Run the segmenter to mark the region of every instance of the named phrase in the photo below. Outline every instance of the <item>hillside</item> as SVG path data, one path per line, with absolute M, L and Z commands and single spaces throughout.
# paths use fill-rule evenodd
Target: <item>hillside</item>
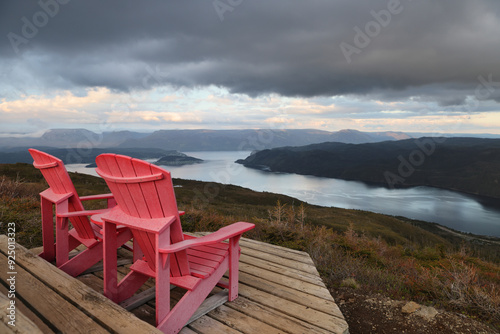
M 284 172 L 361 181 L 378 184 L 389 187 L 430 186 L 454 190 L 489 197 L 500 198 L 500 139 L 422 137 L 424 138 L 353 145 L 331 142 L 298 147 L 285 147 L 259 151 L 243 160 L 236 161 L 248 167 L 277 172 Z
M 255 192 L 238 186 L 174 179 L 175 191 L 180 210 L 186 210 L 182 222 L 184 231 L 212 231 L 236 221 L 249 221 L 256 224 L 256 228 L 244 236 L 308 252 L 313 259 L 323 279 L 349 322 L 351 333 L 496 333 L 500 323 L 500 241 L 443 230 L 433 224 L 363 211 L 320 207 L 301 203 L 296 199 L 281 195 Z M 47 187 L 41 174 L 31 164 L 0 164 L 0 222 L 16 223 L 16 241 L 29 248 L 41 245 L 39 193 Z M 99 178 L 83 174 L 69 173 L 80 196 L 108 192 L 105 182 Z M 409 314 L 404 312 L 409 300 L 419 303 Z M 86 203 L 88 210 L 102 207 L 103 203 Z M 0 234 L 5 234 L 7 224 L 0 223 Z

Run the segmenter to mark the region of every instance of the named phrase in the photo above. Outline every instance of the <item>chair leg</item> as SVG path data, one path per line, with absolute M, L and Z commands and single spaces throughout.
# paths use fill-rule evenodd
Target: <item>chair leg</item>
M 100 247 L 103 251 L 104 292 L 104 295 L 115 302 L 118 303 L 132 296 L 135 292 L 148 278 L 144 275 L 139 274 L 132 272 L 127 275 L 120 283 L 118 283 L 117 272 L 117 256 L 116 249 L 123 244 L 132 238 L 132 233 L 129 229 L 125 229 L 118 233 L 116 231 L 116 225 L 105 221 L 103 227 L 103 241 L 93 248 Z
M 124 244 L 131 239 L 132 239 L 133 236 L 131 230 L 127 228 L 128 229 L 124 229 L 117 233 L 117 239 L 116 244 L 117 248 L 121 247 Z
M 188 291 L 184 295 L 170 312 L 163 318 L 157 318 L 157 328 L 165 333 L 172 334 L 178 333 L 185 325 L 216 285 L 228 268 L 228 258 L 226 258 L 215 271 L 211 276 L 201 281 L 193 291 Z M 167 298 L 165 296 L 159 295 L 156 300 L 156 307 L 158 308 L 159 303 L 157 302 Z M 157 288 L 158 284 L 165 285 L 157 281 Z
M 170 231 L 168 228 L 164 233 L 155 235 L 155 246 L 156 254 L 155 252 L 156 274 L 156 283 L 155 281 L 156 289 L 155 295 L 156 301 L 156 324 L 158 325 L 163 318 L 167 317 L 170 311 L 170 268 L 171 256 L 170 254 L 166 255 L 166 261 L 163 262 L 165 255 L 159 253 L 160 245 L 165 244 L 169 245 L 170 239 Z
M 229 301 L 233 301 L 238 297 L 239 265 L 239 240 L 241 235 L 229 239 L 229 284 L 228 282 L 229 288 Z
M 56 220 L 56 264 L 58 268 L 69 260 L 69 242 L 68 223 L 68 219 L 66 218 L 57 217 Z
M 76 277 L 89 268 L 100 261 L 103 257 L 104 250 L 103 249 L 103 243 L 95 240 L 95 242 L 87 247 L 88 248 L 84 250 L 71 259 L 58 267 L 73 277 Z M 121 245 L 127 241 L 132 237 L 132 233 L 129 229 L 125 229 L 118 233 L 117 234 L 117 239 L 116 244 Z M 70 235 L 69 236 L 69 250 L 74 249 L 73 244 L 82 244 L 79 240 Z
M 117 253 L 116 255 L 117 244 L 116 225 L 105 221 L 103 225 L 103 275 L 104 295 L 116 303 L 118 300 L 118 292 L 117 285 L 118 287 L 117 274 Z
M 42 253 L 38 255 L 51 263 L 55 259 L 56 255 L 54 239 L 54 227 L 52 207 L 52 202 L 41 196 L 41 211 L 42 227 L 43 249 Z
M 74 235 L 69 234 L 69 242 L 68 247 L 69 251 L 73 250 L 74 249 L 80 245 L 82 244 L 78 239 L 73 236 Z
M 133 271 L 131 271 L 121 280 L 117 287 L 117 292 L 115 297 L 114 302 L 119 303 L 133 296 L 138 289 L 149 279 L 149 276 Z
M 103 256 L 103 250 L 102 243 L 96 241 L 96 245 L 85 250 L 81 252 L 77 255 L 60 266 L 58 268 L 64 271 L 70 275 L 74 277 L 79 275 L 86 270 L 101 260 Z

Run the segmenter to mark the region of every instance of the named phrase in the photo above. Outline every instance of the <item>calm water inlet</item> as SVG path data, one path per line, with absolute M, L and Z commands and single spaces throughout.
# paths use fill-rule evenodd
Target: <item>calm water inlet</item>
M 322 206 L 364 210 L 438 223 L 457 230 L 476 234 L 500 237 L 500 199 L 496 205 L 493 200 L 488 202 L 476 197 L 451 191 L 428 187 L 417 187 L 405 189 L 390 189 L 370 185 L 360 182 L 284 173 L 273 173 L 247 168 L 233 162 L 238 159 L 242 159 L 248 156 L 250 152 L 239 151 L 235 152 L 184 152 L 189 155 L 206 161 L 203 163 L 178 167 L 162 166 L 169 170 L 174 178 L 188 179 L 237 185 L 257 191 L 263 191 L 287 195 L 308 203 Z M 88 174 L 97 175 L 93 168 L 86 168 L 81 164 L 67 165 L 68 170 Z

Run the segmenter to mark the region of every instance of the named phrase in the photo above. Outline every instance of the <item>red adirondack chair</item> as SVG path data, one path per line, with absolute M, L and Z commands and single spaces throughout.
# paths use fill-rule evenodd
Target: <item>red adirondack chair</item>
M 203 237 L 195 238 L 183 234 L 170 173 L 162 168 L 140 160 L 121 155 L 103 154 L 96 158 L 98 174 L 105 179 L 117 202 L 117 206 L 103 215 L 105 248 L 104 263 L 104 294 L 116 302 L 120 302 L 132 296 L 150 276 L 156 279 L 156 317 L 157 327 L 165 333 L 178 333 L 217 284 L 229 290 L 227 298 L 231 301 L 238 296 L 238 281 L 239 239 L 244 232 L 254 228 L 254 224 L 239 222 L 223 228 L 216 232 Z M 137 259 L 130 268 L 130 272 L 117 285 L 115 229 L 118 224 L 130 228 L 144 255 L 143 259 Z M 187 290 L 181 300 L 170 311 L 170 284 Z M 229 284 L 221 281 L 222 276 L 229 268 Z M 221 242 L 229 238 L 229 243 Z
M 50 188 L 40 193 L 41 201 L 43 251 L 38 255 L 50 262 L 55 259 L 58 268 L 73 276 L 77 276 L 99 261 L 103 259 L 102 227 L 90 221 L 89 216 L 104 213 L 116 204 L 112 194 L 108 194 L 79 197 L 62 160 L 46 153 L 35 149 L 28 149 L 34 160 L 33 166 L 41 171 Z M 101 210 L 85 210 L 81 201 L 107 199 L 109 208 Z M 118 245 L 122 245 L 132 238 L 130 230 L 121 226 L 117 231 Z M 87 248 L 69 260 L 69 253 L 81 244 Z M 56 222 L 56 243 L 54 243 L 54 231 L 53 206 L 55 206 Z M 68 218 L 73 228 L 69 229 Z M 100 222 L 96 218 L 94 222 Z

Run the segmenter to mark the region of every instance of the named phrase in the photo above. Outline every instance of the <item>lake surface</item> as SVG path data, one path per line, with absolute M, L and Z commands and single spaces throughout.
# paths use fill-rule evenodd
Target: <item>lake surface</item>
M 179 167 L 163 166 L 169 170 L 174 178 L 188 179 L 237 185 L 257 191 L 263 191 L 284 194 L 308 203 L 322 206 L 364 210 L 438 223 L 457 230 L 476 234 L 500 237 L 500 200 L 490 200 L 451 191 L 428 187 L 418 187 L 403 189 L 389 189 L 360 182 L 284 173 L 273 173 L 247 168 L 239 164 L 234 163 L 235 160 L 245 158 L 251 153 L 244 151 L 235 152 L 184 152 L 188 155 L 205 160 L 204 163 Z M 97 175 L 93 168 L 87 168 L 82 164 L 69 164 L 68 170 L 88 174 Z

